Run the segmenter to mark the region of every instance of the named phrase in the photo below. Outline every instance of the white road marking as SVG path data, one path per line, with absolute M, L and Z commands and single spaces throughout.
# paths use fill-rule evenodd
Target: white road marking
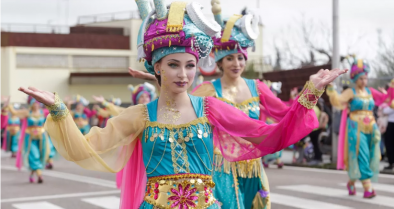
M 60 198 L 80 197 L 86 196 L 105 195 L 112 194 L 116 194 L 120 193 L 120 190 L 114 190 L 110 191 L 93 192 L 81 193 L 72 193 L 68 194 L 52 195 L 41 196 L 29 197 L 14 198 L 6 199 L 1 199 L 1 203 L 12 202 L 32 201 L 39 200 L 59 199 Z
M 46 170 L 43 174 L 44 176 L 48 176 L 53 177 L 64 179 L 85 183 L 97 185 L 112 188 L 117 188 L 116 186 L 116 182 L 102 179 L 85 176 L 78 175 L 67 173 L 55 171 L 48 171 Z M 6 170 L 17 171 L 17 168 L 13 166 L 3 165 L 0 168 Z M 26 168 L 21 170 L 26 171 Z
M 350 207 L 344 206 L 318 201 L 301 198 L 274 193 L 270 193 L 270 198 L 271 202 L 276 204 L 288 206 L 296 208 L 305 209 L 353 209 Z
M 347 176 L 347 172 L 342 170 L 338 170 L 324 169 L 312 168 L 308 168 L 292 166 L 286 166 L 282 168 L 285 170 L 289 170 L 304 171 L 322 173 L 339 174 L 346 174 Z M 394 175 L 386 174 L 379 174 L 379 178 L 387 178 L 394 179 Z
M 392 193 L 394 193 L 394 185 L 383 184 L 377 183 L 372 183 L 372 187 L 377 191 L 382 191 Z M 363 191 L 363 188 L 361 182 L 356 182 L 356 188 L 361 190 L 357 190 L 357 192 L 362 191 Z M 345 189 L 347 185 L 346 183 L 340 183 L 342 184 L 338 184 L 344 187 Z
M 346 188 L 342 189 L 338 189 L 319 186 L 307 185 L 292 185 L 290 186 L 279 186 L 276 188 L 287 190 L 306 193 L 325 196 L 349 200 L 359 202 L 389 207 L 394 208 L 394 198 L 378 195 L 375 197 L 371 199 L 367 199 L 363 198 L 363 192 L 357 192 L 357 196 L 349 196 Z
M 48 202 L 31 202 L 27 203 L 15 204 L 11 205 L 15 208 L 20 209 L 65 209 L 63 208 L 58 206 L 50 203 Z
M 119 207 L 120 202 L 120 198 L 115 196 L 106 196 L 104 197 L 86 198 L 82 199 L 82 201 L 98 206 L 105 209 L 118 209 Z

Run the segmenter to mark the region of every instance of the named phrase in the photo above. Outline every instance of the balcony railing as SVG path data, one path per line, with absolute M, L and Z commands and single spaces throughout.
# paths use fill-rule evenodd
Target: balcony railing
M 81 25 L 86 24 L 94 23 L 99 22 L 105 22 L 121 20 L 134 19 L 140 19 L 140 16 L 139 11 L 124 11 L 126 12 L 106 13 L 102 14 L 90 15 L 82 16 L 78 17 L 77 24 Z
M 47 33 L 60 34 L 68 34 L 69 32 L 69 26 L 62 25 L 58 25 L 38 24 L 31 24 L 11 23 L 1 23 L 1 31 L 4 32 L 12 32 L 33 33 L 44 33 L 49 34 Z

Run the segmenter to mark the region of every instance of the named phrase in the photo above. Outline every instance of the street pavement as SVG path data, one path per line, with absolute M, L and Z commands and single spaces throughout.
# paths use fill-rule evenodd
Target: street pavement
M 1 209 L 118 209 L 120 192 L 115 186 L 115 174 L 91 171 L 83 169 L 78 166 L 59 157 L 55 161 L 54 170 L 44 170 L 44 184 L 28 183 L 29 172 L 25 170 L 17 171 L 14 165 L 15 160 L 10 158 L 10 155 L 2 152 L 1 179 Z M 378 196 L 373 199 L 362 199 L 362 185 L 357 183 L 357 196 L 349 197 L 346 190 L 347 174 L 343 171 L 316 169 L 286 166 L 282 169 L 277 169 L 275 165 L 271 165 L 266 171 L 270 184 L 272 209 L 373 209 L 385 209 L 394 208 L 394 175 L 380 174 L 379 184 L 373 184 Z

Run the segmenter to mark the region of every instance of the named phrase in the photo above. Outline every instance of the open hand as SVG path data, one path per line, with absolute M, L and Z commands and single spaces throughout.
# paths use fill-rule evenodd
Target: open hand
M 137 70 L 133 70 L 132 68 L 128 68 L 130 69 L 128 70 L 130 75 L 136 78 L 151 80 L 156 80 L 155 76 L 149 73 Z
M 30 87 L 26 88 L 24 87 L 20 87 L 18 90 L 30 96 L 31 96 L 39 102 L 42 103 L 47 106 L 53 105 L 55 102 L 55 94 L 51 92 L 45 91 L 40 90 L 34 87 Z
M 311 75 L 309 80 L 311 81 L 318 90 L 321 90 L 327 85 L 333 81 L 340 75 L 345 73 L 349 70 L 348 69 L 342 70 L 344 69 L 335 69 L 331 70 L 325 69 L 326 70 L 321 69 L 318 73 Z
M 104 97 L 100 95 L 101 96 L 96 96 L 94 95 L 92 96 L 95 101 L 101 103 L 103 103 L 105 101 Z

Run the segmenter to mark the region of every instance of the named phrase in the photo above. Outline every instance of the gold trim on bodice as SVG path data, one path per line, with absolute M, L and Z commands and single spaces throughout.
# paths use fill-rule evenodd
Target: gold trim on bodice
M 26 128 L 26 133 L 31 135 L 31 138 L 34 139 L 42 139 L 42 135 L 45 131 L 44 127 L 42 126 L 31 126 Z
M 144 200 L 149 203 L 160 209 L 181 208 L 195 208 L 200 209 L 207 208 L 216 202 L 216 200 L 212 193 L 212 189 L 215 185 L 210 175 L 196 174 L 187 173 L 183 174 L 179 174 L 152 177 L 148 178 L 147 188 Z
M 18 131 L 20 131 L 20 125 L 18 124 L 9 124 L 11 125 L 7 125 L 6 130 L 9 131 L 11 136 L 17 134 Z
M 74 118 L 74 122 L 75 122 L 78 128 L 82 128 L 89 124 L 88 120 L 83 118 Z
M 242 178 L 250 178 L 259 177 L 261 174 L 261 166 L 260 162 L 261 158 L 259 158 L 248 160 L 234 162 L 230 162 L 225 159 L 218 148 L 214 148 L 214 159 L 215 171 L 222 171 L 222 164 L 223 166 L 223 172 L 229 174 L 231 170 L 232 167 L 234 167 L 236 171 L 236 175 Z
M 356 111 L 350 112 L 350 119 L 357 122 L 358 124 L 359 130 L 364 133 L 369 134 L 373 132 L 373 127 L 376 122 L 372 111 L 362 110 L 358 110 L 360 111 Z

